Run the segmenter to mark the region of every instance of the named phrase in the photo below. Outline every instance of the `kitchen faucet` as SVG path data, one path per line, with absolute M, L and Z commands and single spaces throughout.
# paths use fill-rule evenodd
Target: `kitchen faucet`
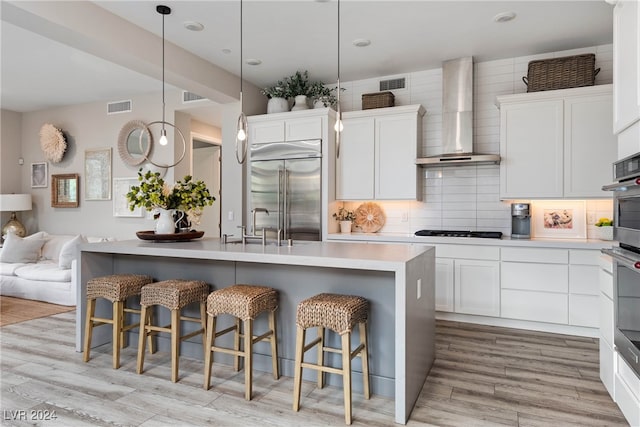
M 251 214 L 252 212 L 252 226 L 253 224 L 252 232 L 252 236 L 258 236 L 256 233 L 256 215 L 258 212 L 262 212 L 266 213 L 267 217 L 269 215 L 269 211 L 265 208 L 261 208 L 257 207 L 257 208 L 252 209 Z M 263 235 L 264 233 L 264 228 L 263 230 Z

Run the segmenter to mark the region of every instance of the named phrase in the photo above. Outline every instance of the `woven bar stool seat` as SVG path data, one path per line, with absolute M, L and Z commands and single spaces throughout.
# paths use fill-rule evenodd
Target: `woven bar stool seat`
M 86 285 L 87 303 L 85 322 L 84 361 L 88 362 L 90 358 L 90 351 L 93 332 L 93 327 L 111 323 L 113 327 L 112 341 L 113 351 L 113 368 L 117 370 L 120 366 L 120 349 L 126 346 L 126 331 L 138 327 L 139 323 L 125 324 L 125 313 L 140 313 L 140 310 L 126 307 L 126 300 L 131 297 L 140 295 L 142 287 L 154 281 L 149 275 L 127 274 L 116 274 L 98 277 L 89 280 Z M 113 305 L 111 319 L 100 318 L 95 316 L 96 298 L 103 298 L 109 300 Z
M 351 364 L 352 358 L 361 357 L 362 367 L 364 398 L 369 399 L 370 395 L 368 360 L 367 329 L 369 302 L 364 298 L 357 296 L 323 293 L 302 301 L 297 305 L 296 320 L 297 326 L 294 377 L 294 398 L 293 407 L 294 411 L 298 411 L 300 406 L 300 399 L 302 375 L 302 368 L 308 368 L 318 371 L 317 382 L 318 388 L 322 388 L 324 384 L 324 372 L 342 375 L 346 424 L 350 425 L 352 421 Z M 336 348 L 325 346 L 325 327 L 341 335 L 341 348 Z M 342 358 L 342 365 L 340 369 L 324 365 L 324 352 L 340 353 Z M 359 330 L 360 344 L 356 349 L 351 350 L 351 334 L 353 329 L 357 325 Z M 309 363 L 304 361 L 304 354 L 317 345 L 317 363 Z M 306 330 L 313 327 L 317 328 L 317 338 L 305 345 Z
M 279 376 L 277 353 L 277 345 L 276 322 L 275 314 L 279 300 L 278 293 L 275 289 L 263 286 L 241 284 L 237 284 L 210 293 L 207 299 L 207 311 L 208 315 L 205 350 L 205 360 L 204 387 L 206 391 L 210 388 L 211 367 L 214 351 L 234 355 L 234 370 L 239 371 L 239 358 L 244 357 L 245 383 L 245 400 L 251 400 L 252 390 L 253 344 L 260 341 L 269 341 L 271 345 L 272 359 L 272 370 L 274 379 L 278 380 Z M 263 312 L 268 312 L 269 324 L 269 330 L 262 335 L 254 336 L 254 319 Z M 235 317 L 235 325 L 220 331 L 216 332 L 216 326 L 217 316 L 225 314 Z M 234 332 L 234 349 L 215 346 L 215 339 L 230 332 Z M 243 337 L 244 348 L 240 351 L 240 341 Z
M 154 283 L 144 286 L 141 291 L 141 315 L 142 323 L 138 349 L 137 370 L 138 375 L 143 372 L 145 345 L 145 338 L 160 332 L 170 333 L 171 337 L 172 381 L 178 382 L 179 348 L 181 342 L 202 333 L 203 347 L 205 343 L 206 313 L 206 300 L 209 293 L 209 286 L 206 282 L 195 280 L 187 280 L 173 279 Z M 166 326 L 158 326 L 152 325 L 151 315 L 153 306 L 161 306 L 171 310 L 171 324 Z M 200 303 L 200 318 L 181 316 L 181 310 L 188 305 L 194 303 Z M 200 328 L 181 337 L 180 321 L 196 322 L 200 324 Z

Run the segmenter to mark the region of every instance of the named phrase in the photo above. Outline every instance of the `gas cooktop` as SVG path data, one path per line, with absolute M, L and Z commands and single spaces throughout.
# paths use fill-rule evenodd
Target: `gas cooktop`
M 487 238 L 491 238 L 500 239 L 502 236 L 502 232 L 486 231 L 477 231 L 443 230 L 420 230 L 414 233 L 416 236 L 439 237 L 464 237 Z

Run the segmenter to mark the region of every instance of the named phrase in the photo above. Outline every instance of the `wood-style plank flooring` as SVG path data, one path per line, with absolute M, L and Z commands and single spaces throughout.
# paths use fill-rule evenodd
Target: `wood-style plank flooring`
M 170 382 L 170 357 L 166 352 L 146 356 L 144 375 L 135 374 L 136 353 L 129 347 L 122 352 L 122 367 L 118 370 L 111 369 L 110 344 L 92 350 L 92 361 L 83 364 L 81 354 L 74 351 L 75 312 L 69 312 L 0 328 L 1 395 L 0 408 L 0 424 L 10 426 L 38 425 L 61 426 L 337 426 L 344 425 L 342 391 L 332 386 L 318 391 L 312 383 L 303 383 L 300 413 L 291 410 L 293 381 L 286 376 L 275 382 L 269 373 L 254 372 L 254 399 L 250 402 L 244 401 L 244 372 L 237 373 L 228 367 L 215 364 L 211 391 L 202 390 L 203 362 L 181 357 L 179 383 Z M 600 382 L 598 372 L 598 343 L 595 339 L 443 321 L 437 321 L 437 358 L 409 421 L 408 426 L 561 426 L 621 426 L 628 425 Z M 359 393 L 354 393 L 353 424 L 361 426 L 393 426 L 393 400 L 374 395 L 368 402 Z M 33 420 L 31 410 L 54 411 L 58 419 L 46 422 Z M 11 420 L 12 415 L 21 410 L 26 411 L 27 421 Z

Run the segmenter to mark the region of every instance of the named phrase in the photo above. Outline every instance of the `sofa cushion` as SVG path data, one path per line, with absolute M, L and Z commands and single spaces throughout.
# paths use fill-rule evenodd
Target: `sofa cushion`
M 38 262 L 40 263 L 30 264 L 20 267 L 15 270 L 15 275 L 18 277 L 29 280 L 41 281 L 64 282 L 71 282 L 71 269 L 60 268 L 56 263 L 48 262 Z
M 21 263 L 36 262 L 39 258 L 41 253 L 41 249 L 45 243 L 45 239 L 31 236 L 26 238 L 22 238 L 12 233 L 8 233 L 4 242 L 3 249 L 0 253 L 0 262 L 11 263 Z
M 29 264 L 24 263 L 6 263 L 0 262 L 0 276 L 11 276 L 15 275 L 15 270 L 20 267 L 27 265 Z
M 57 235 L 49 234 L 46 239 L 46 241 L 42 249 L 42 255 L 41 259 L 46 260 L 50 260 L 58 262 L 60 253 L 64 245 L 78 236 L 76 235 Z
M 79 244 L 86 242 L 86 239 L 81 235 L 77 235 L 72 239 L 66 242 L 62 247 L 59 255 L 58 262 L 59 267 L 64 268 L 71 268 L 72 260 L 76 258 L 77 254 L 77 248 Z

